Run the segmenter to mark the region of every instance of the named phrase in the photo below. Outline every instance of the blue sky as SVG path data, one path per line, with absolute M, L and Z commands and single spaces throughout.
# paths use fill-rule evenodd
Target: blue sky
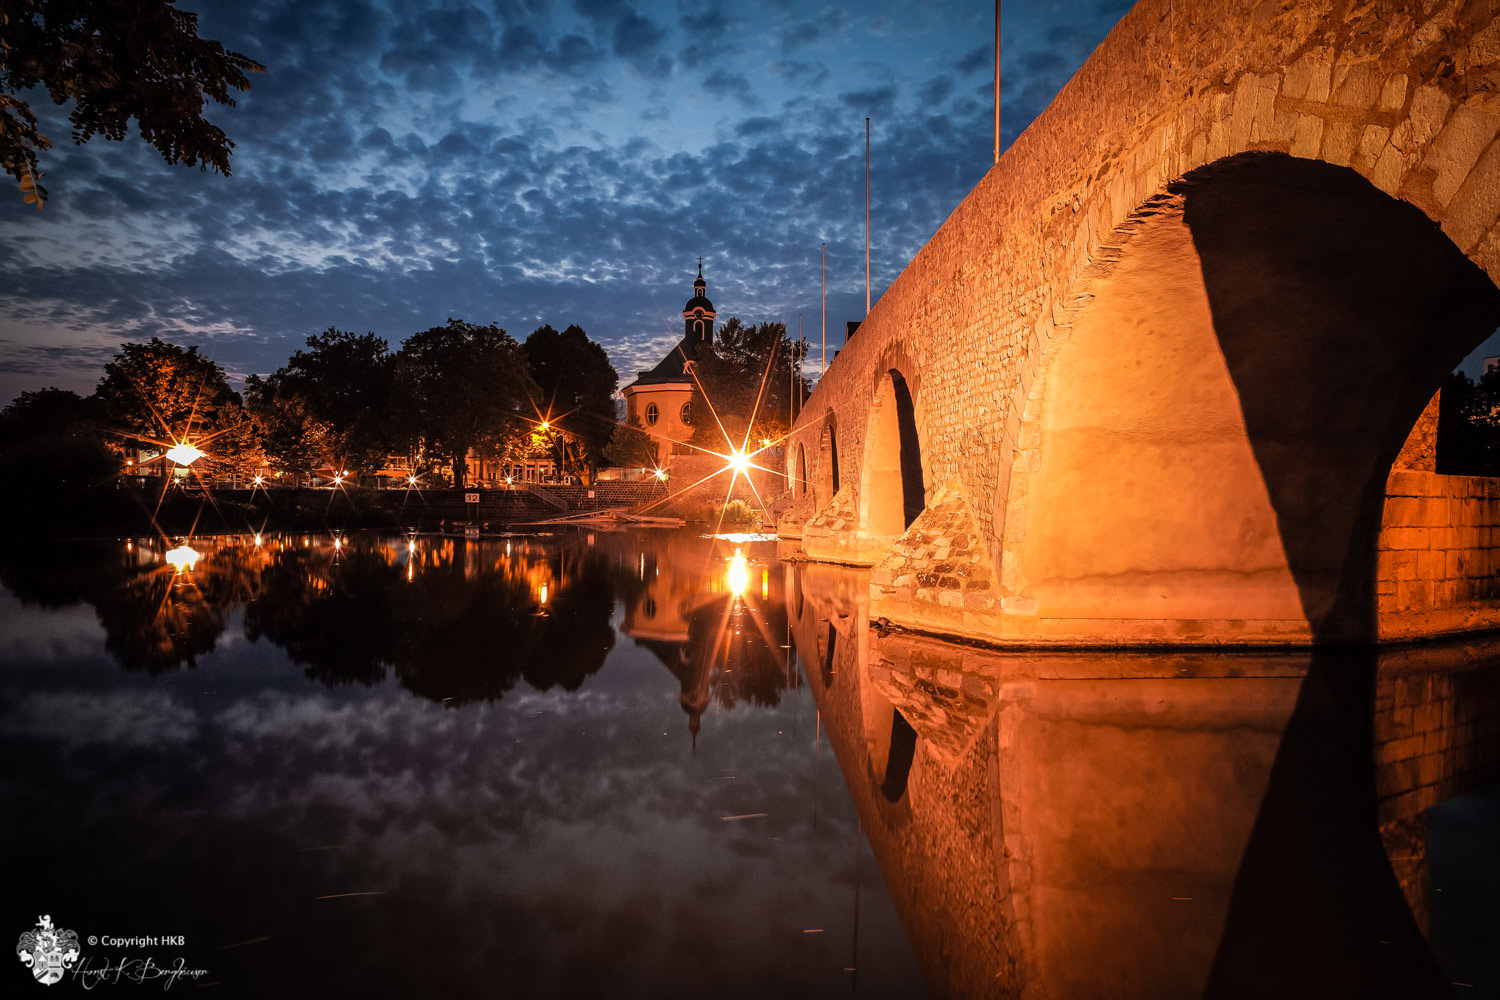
M 40 214 L 13 195 L 0 209 L 0 401 L 49 384 L 88 393 L 121 342 L 157 336 L 200 347 L 235 377 L 274 370 L 308 337 L 331 326 L 399 341 L 451 317 L 503 326 L 520 340 L 539 325 L 577 323 L 607 348 L 625 383 L 675 343 L 699 253 L 721 319 L 781 320 L 819 335 L 819 242 L 828 242 L 829 338 L 863 313 L 863 118 L 872 117 L 873 288 L 877 298 L 991 163 L 992 4 L 935 0 L 829 3 L 608 0 L 247 0 L 237 3 L 178 0 L 200 14 L 199 32 L 266 65 L 234 109 L 211 104 L 206 114 L 235 140 L 231 178 L 167 164 L 137 137 L 72 146 L 63 109 L 32 95 L 54 147 L 41 161 L 51 198 Z M 1005 142 L 1029 124 L 1130 6 L 1125 0 L 1012 0 L 1004 5 Z

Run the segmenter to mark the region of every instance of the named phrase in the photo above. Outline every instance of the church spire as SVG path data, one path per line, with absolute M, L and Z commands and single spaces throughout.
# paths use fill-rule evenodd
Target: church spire
M 686 304 L 683 311 L 685 327 L 685 336 L 689 342 L 696 344 L 711 343 L 716 315 L 713 304 L 706 296 L 706 283 L 702 271 L 702 259 L 701 255 L 698 259 L 698 272 L 693 286 L 695 295 Z

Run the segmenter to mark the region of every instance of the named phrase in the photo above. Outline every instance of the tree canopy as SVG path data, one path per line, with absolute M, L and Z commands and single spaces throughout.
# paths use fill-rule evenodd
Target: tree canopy
M 548 324 L 536 329 L 522 346 L 539 391 L 538 410 L 549 425 L 547 440 L 560 467 L 589 483 L 598 466 L 605 463 L 605 451 L 615 430 L 614 397 L 618 376 L 604 349 L 575 324 L 559 333 Z
M 95 392 L 106 424 L 124 444 L 161 451 L 177 442 L 190 442 L 206 452 L 205 471 L 253 472 L 264 461 L 255 427 L 244 411 L 239 396 L 231 390 L 223 368 L 200 353 L 196 346 L 184 348 L 153 337 L 148 343 L 127 343 L 109 364 Z M 169 471 L 163 458 L 162 475 Z
M 1436 459 L 1438 472 L 1446 475 L 1500 476 L 1500 370 L 1491 370 L 1476 383 L 1461 372 L 1452 372 L 1441 389 Z
M 0 166 L 18 181 L 25 201 L 40 206 L 48 194 L 40 182 L 38 151 L 51 148 L 51 140 L 40 133 L 35 115 L 23 94 L 34 87 L 44 87 L 55 104 L 74 103 L 69 116 L 74 142 L 81 144 L 96 134 L 121 142 L 133 117 L 141 136 L 170 163 L 196 164 L 228 176 L 231 139 L 202 115 L 207 98 L 232 107 L 231 90 L 249 90 L 248 75 L 265 69 L 249 57 L 197 36 L 197 14 L 176 9 L 169 0 L 0 0 Z
M 659 449 L 656 439 L 647 434 L 637 422 L 628 425 L 622 424 L 617 426 L 604 452 L 604 458 L 610 465 L 627 468 L 656 468 L 660 462 Z
M 790 341 L 783 322 L 770 322 L 749 326 L 732 317 L 716 332 L 710 349 L 699 348 L 695 368 L 697 376 L 692 402 L 694 418 L 693 442 L 720 452 L 726 447 L 725 434 L 730 435 L 732 447 L 739 447 L 748 438 L 750 448 L 757 448 L 759 440 L 777 440 L 790 430 L 790 420 L 810 392 L 808 381 L 797 374 L 807 346 Z
M 530 405 L 538 392 L 518 343 L 496 325 L 480 326 L 451 318 L 445 326 L 435 327 L 407 338 L 397 356 L 392 408 L 400 428 L 430 451 L 450 458 L 455 488 L 467 482 L 467 454 L 503 462 L 519 454 L 529 443 L 534 416 Z
M 285 366 L 264 379 L 253 376 L 246 383 L 248 402 L 262 428 L 266 449 L 283 466 L 303 473 L 326 467 L 365 473 L 381 468 L 394 444 L 387 412 L 394 380 L 396 356 L 390 351 L 387 342 L 370 332 L 359 336 L 332 328 L 306 340 L 307 349 L 296 351 Z

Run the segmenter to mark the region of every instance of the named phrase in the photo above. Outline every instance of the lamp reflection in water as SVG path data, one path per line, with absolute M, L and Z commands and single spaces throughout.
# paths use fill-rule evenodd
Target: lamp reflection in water
M 164 557 L 166 562 L 174 567 L 178 574 L 191 571 L 200 557 L 199 553 L 188 545 L 184 544 L 166 552 Z
M 749 575 L 746 559 L 740 550 L 736 549 L 728 568 L 726 582 L 728 590 L 737 598 L 742 598 L 749 582 Z

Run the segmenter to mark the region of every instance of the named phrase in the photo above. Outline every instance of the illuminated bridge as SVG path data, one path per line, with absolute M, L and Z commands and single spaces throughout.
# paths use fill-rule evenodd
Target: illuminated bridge
M 871 566 L 870 615 L 931 632 L 1024 643 L 1299 643 L 1429 635 L 1500 624 L 1495 482 L 1434 474 L 1430 401 L 1446 374 L 1500 325 L 1500 20 L 1488 4 L 1177 2 L 1141 0 L 903 271 L 834 362 L 798 420 L 786 457 L 798 499 L 779 525 L 809 559 Z

